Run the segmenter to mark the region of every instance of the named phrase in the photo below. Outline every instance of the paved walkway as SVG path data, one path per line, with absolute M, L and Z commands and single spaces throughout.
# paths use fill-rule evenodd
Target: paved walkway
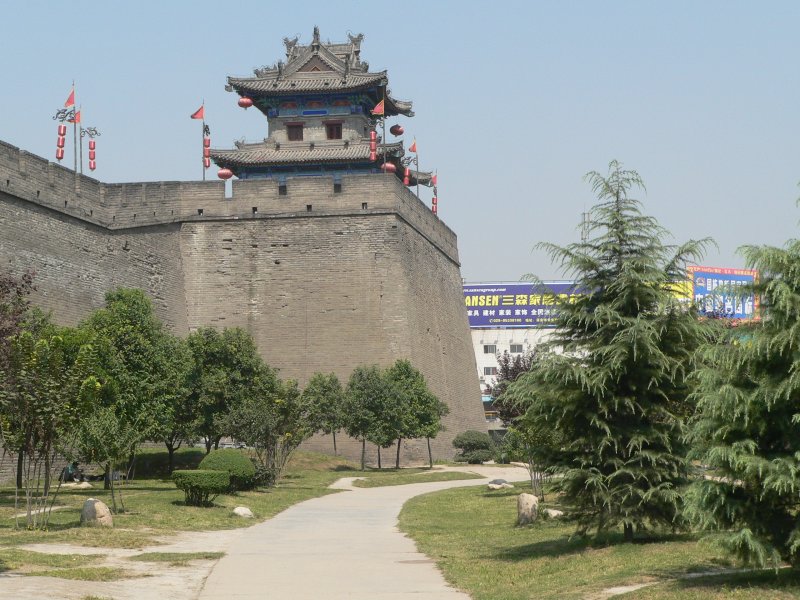
M 490 479 L 525 480 L 528 474 L 523 468 L 477 467 L 473 470 L 487 476 L 486 480 L 471 480 L 425 483 L 377 488 L 351 488 L 351 480 L 342 480 L 335 485 L 351 490 L 306 501 L 290 508 L 271 519 L 246 530 L 212 570 L 199 596 L 200 600 L 320 600 L 395 600 L 408 597 L 429 600 L 469 600 L 469 595 L 450 588 L 432 561 L 417 551 L 414 543 L 396 528 L 398 515 L 404 503 L 414 496 L 443 489 L 484 484 Z

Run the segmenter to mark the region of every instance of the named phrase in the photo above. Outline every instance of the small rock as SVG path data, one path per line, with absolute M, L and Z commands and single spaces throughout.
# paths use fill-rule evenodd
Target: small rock
M 558 518 L 563 516 L 564 515 L 563 511 L 555 509 L 551 509 L 547 508 L 549 509 L 544 509 L 543 512 L 545 514 L 550 518 Z
M 104 502 L 93 498 L 89 498 L 84 503 L 82 508 L 80 520 L 81 525 L 97 527 L 113 527 L 113 518 L 110 510 Z
M 233 508 L 233 513 L 238 516 L 245 518 L 254 518 L 254 515 L 251 510 L 246 507 L 241 506 Z
M 498 490 L 503 489 L 503 485 L 499 484 L 489 483 L 487 486 L 489 490 Z
M 517 504 L 518 516 L 518 525 L 524 525 L 535 522 L 538 516 L 538 507 L 539 501 L 538 497 L 531 494 L 523 493 L 518 496 Z
M 507 480 L 503 479 L 496 479 L 492 480 L 488 483 L 491 484 L 498 485 L 508 483 Z
M 75 489 L 89 489 L 93 488 L 92 484 L 88 482 L 70 482 L 62 484 L 62 488 Z

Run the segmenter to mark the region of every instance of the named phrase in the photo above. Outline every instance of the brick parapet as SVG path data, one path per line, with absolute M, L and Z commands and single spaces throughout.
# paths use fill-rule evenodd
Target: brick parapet
M 164 224 L 219 219 L 237 220 L 288 217 L 338 215 L 395 212 L 458 265 L 457 236 L 395 177 L 382 174 L 343 175 L 341 179 L 341 192 L 335 192 L 333 176 L 290 176 L 286 178 L 286 193 L 282 196 L 276 179 L 237 180 L 232 182 L 230 197 L 226 197 L 225 183 L 220 181 L 194 182 L 168 181 L 106 184 L 85 175 L 77 175 L 72 171 L 0 140 L 0 190 L 10 195 L 108 229 L 118 230 Z

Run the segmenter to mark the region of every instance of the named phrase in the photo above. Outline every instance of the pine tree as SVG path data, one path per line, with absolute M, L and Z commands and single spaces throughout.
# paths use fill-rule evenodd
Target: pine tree
M 785 560 L 797 565 L 800 542 L 800 423 L 800 241 L 792 240 L 784 247 L 746 247 L 741 250 L 750 266 L 758 270 L 761 279 L 754 285 L 754 292 L 760 300 L 761 320 L 743 327 L 722 329 L 716 343 L 703 346 L 698 353 L 696 401 L 698 414 L 690 432 L 694 457 L 712 470 L 713 476 L 695 481 L 687 495 L 687 514 L 695 524 L 718 533 L 714 537 L 745 562 L 760 566 Z
M 674 291 L 675 283 L 685 278 L 685 261 L 699 256 L 708 240 L 691 241 L 677 247 L 665 244 L 666 231 L 651 217 L 641 214 L 641 204 L 629 196 L 632 189 L 644 187 L 639 175 L 612 161 L 607 178 L 594 171 L 586 176 L 600 202 L 592 208 L 588 239 L 563 247 L 541 244 L 567 275 L 575 279 L 576 294 L 568 299 L 553 298 L 559 310 L 547 360 L 536 361 L 531 371 L 512 384 L 508 394 L 527 405 L 527 413 L 520 424 L 550 425 L 564 443 L 545 459 L 563 477 L 554 481 L 571 507 L 581 536 L 595 531 L 599 538 L 622 524 L 626 541 L 633 539 L 633 533 L 654 525 L 677 525 L 681 486 L 686 480 L 687 468 L 681 443 L 682 415 L 686 413 L 685 368 L 704 330 L 692 310 L 680 304 Z

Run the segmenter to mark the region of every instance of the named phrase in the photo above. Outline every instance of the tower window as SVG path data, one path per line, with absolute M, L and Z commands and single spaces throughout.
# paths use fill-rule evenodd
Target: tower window
M 288 124 L 286 125 L 288 140 L 291 141 L 303 141 L 303 124 Z
M 327 139 L 342 139 L 342 123 L 326 123 L 326 135 Z

